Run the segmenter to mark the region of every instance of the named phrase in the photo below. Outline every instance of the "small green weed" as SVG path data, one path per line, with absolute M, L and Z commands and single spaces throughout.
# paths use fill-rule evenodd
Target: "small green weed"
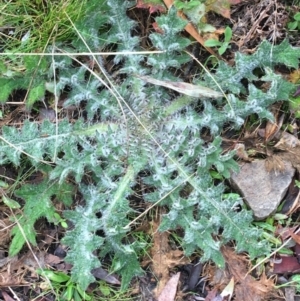
M 85 300 L 88 301 L 92 300 L 92 297 L 81 289 L 79 285 L 73 282 L 72 281 L 70 276 L 64 273 L 45 269 L 38 269 L 37 272 L 40 275 L 45 278 L 45 282 L 40 285 L 40 286 L 45 293 L 54 291 L 56 295 L 56 300 L 61 301 L 81 301 Z M 51 286 L 49 285 L 51 282 Z
M 92 292 L 88 293 L 84 292 L 78 284 L 73 282 L 70 276 L 64 273 L 65 272 L 54 271 L 47 269 L 39 269 L 35 271 L 46 280 L 39 285 L 43 292 L 42 295 L 54 294 L 57 301 L 121 301 L 132 301 L 131 291 L 127 290 L 123 292 L 104 281 L 101 280 L 96 283 L 95 287 Z
M 280 214 L 278 213 L 273 216 L 266 219 L 266 221 L 260 221 L 252 223 L 263 230 L 261 238 L 266 240 L 269 241 L 272 250 L 277 250 L 278 248 L 278 253 L 281 254 L 288 254 L 290 255 L 294 253 L 289 249 L 287 248 L 281 248 L 282 243 L 281 239 L 276 236 L 277 224 L 285 225 L 289 225 L 290 221 L 286 215 Z
M 223 55 L 228 48 L 230 44 L 230 41 L 232 37 L 232 31 L 230 27 L 226 27 L 224 33 L 224 41 L 220 41 L 213 39 L 206 40 L 204 45 L 208 47 L 217 47 L 218 49 L 218 53 L 221 55 Z
M 299 32 L 300 28 L 300 12 L 296 13 L 293 17 L 293 21 L 289 22 L 288 25 L 288 29 L 291 30 L 298 30 Z

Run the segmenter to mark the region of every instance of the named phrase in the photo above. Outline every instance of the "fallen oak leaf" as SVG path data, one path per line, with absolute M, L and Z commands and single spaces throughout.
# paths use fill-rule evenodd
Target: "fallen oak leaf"
M 186 95 L 197 98 L 202 97 L 215 98 L 219 98 L 223 97 L 223 93 L 215 91 L 209 88 L 203 86 L 190 84 L 189 83 L 179 82 L 166 81 L 158 80 L 157 79 L 146 76 L 135 75 L 146 82 L 165 87 Z

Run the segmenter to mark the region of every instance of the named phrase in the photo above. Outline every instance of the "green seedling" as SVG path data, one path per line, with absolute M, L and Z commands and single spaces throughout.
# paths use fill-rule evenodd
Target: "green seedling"
M 298 97 L 290 97 L 289 102 L 290 107 L 293 112 L 294 110 L 295 118 L 299 118 L 300 116 L 300 96 L 296 96 Z
M 267 240 L 274 248 L 278 248 L 282 243 L 280 239 L 275 236 L 276 227 L 274 224 L 275 220 L 273 217 L 269 217 L 263 222 L 254 222 L 252 223 L 258 227 L 258 228 L 263 229 L 262 236 L 262 238 Z
M 300 30 L 300 12 L 296 13 L 293 17 L 293 21 L 289 22 L 288 25 L 288 29 L 291 30 Z
M 218 172 L 214 170 L 212 170 L 211 169 L 210 174 L 213 179 L 221 180 L 224 180 L 224 177 Z
M 86 301 L 92 300 L 92 297 L 88 294 L 84 292 L 80 286 L 72 281 L 70 276 L 62 272 L 60 272 L 49 270 L 37 269 L 37 273 L 51 282 L 52 287 L 59 297 L 58 296 L 58 300 L 65 301 L 75 301 L 88 300 Z M 50 286 L 49 286 L 48 282 L 42 286 L 44 290 L 50 290 Z
M 58 213 L 54 213 L 54 217 L 56 220 L 54 222 L 55 226 L 56 225 L 60 224 L 62 228 L 63 227 L 65 229 L 69 228 L 68 227 L 68 225 L 65 219 L 62 218 Z
M 224 40 L 223 42 L 213 39 L 209 39 L 203 44 L 207 47 L 218 47 L 218 52 L 220 55 L 224 54 L 227 49 L 228 49 L 232 35 L 232 31 L 230 27 L 226 27 L 224 33 Z

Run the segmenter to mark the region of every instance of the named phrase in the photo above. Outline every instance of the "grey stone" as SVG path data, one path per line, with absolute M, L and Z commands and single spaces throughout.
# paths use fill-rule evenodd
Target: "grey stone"
M 254 217 L 257 220 L 261 220 L 266 218 L 275 212 L 278 206 L 285 195 L 294 175 L 295 171 L 290 162 L 286 161 L 283 161 L 285 169 L 281 172 L 272 170 L 269 173 L 266 169 L 265 160 L 256 160 L 250 163 L 245 163 L 241 164 L 239 173 L 232 173 L 231 178 L 231 182 L 235 189 L 243 196 L 244 200 L 253 211 Z

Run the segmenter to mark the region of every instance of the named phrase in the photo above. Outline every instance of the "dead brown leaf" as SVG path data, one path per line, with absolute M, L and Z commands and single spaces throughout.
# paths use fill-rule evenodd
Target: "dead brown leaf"
M 149 83 L 150 83 L 168 88 L 183 94 L 193 97 L 199 98 L 203 96 L 205 97 L 212 98 L 219 98 L 224 97 L 222 93 L 203 86 L 190 84 L 189 83 L 181 82 L 164 81 L 160 80 L 147 76 L 137 76 L 141 79 Z
M 299 245 L 300 245 L 300 236 L 296 234 L 291 230 L 289 231 L 290 233 L 290 235 L 295 242 Z
M 298 138 L 287 132 L 283 132 L 281 138 L 277 144 L 273 147 L 284 150 L 288 150 L 296 147 L 300 145 L 300 142 Z
M 15 286 L 23 285 L 27 283 L 28 282 L 24 281 L 24 273 L 16 273 L 12 271 L 9 269 L 6 270 L 8 271 L 2 272 L 0 274 L 0 287 Z
M 284 203 L 282 207 L 281 212 L 282 213 L 289 216 L 291 214 L 297 210 L 300 206 L 300 190 L 295 184 L 295 180 L 294 178 L 289 186 L 287 194 L 285 198 Z
M 275 122 L 269 121 L 267 122 L 265 130 L 265 142 L 267 142 L 271 140 L 279 131 L 283 123 L 284 118 L 284 114 L 280 114 L 281 103 L 279 103 L 272 106 L 271 111 L 272 112 L 275 119 Z
M 248 154 L 245 148 L 245 144 L 241 143 L 236 143 L 234 149 L 237 152 L 235 153 L 238 158 L 243 160 L 247 162 L 250 162 L 254 160 L 251 158 L 249 158 Z
M 46 254 L 45 255 L 45 264 L 47 264 L 53 266 L 59 264 L 62 260 L 61 258 L 52 254 L 48 254 L 50 253 Z
M 219 275 L 219 277 L 214 277 L 214 284 L 218 287 L 218 283 L 222 283 L 222 290 L 227 285 L 232 277 L 234 277 L 236 283 L 234 292 L 235 294 L 235 300 L 252 301 L 258 301 L 267 300 L 271 296 L 273 296 L 277 294 L 274 288 L 274 284 L 273 280 L 268 278 L 264 274 L 257 280 L 251 276 L 247 274 L 248 270 L 249 262 L 248 258 L 244 255 L 235 253 L 234 249 L 227 247 L 222 247 L 222 253 L 226 262 L 226 270 L 223 272 L 218 272 L 217 268 L 214 275 Z
M 293 233 L 297 233 L 296 232 L 298 228 L 298 226 L 290 227 L 284 227 L 284 228 L 280 226 L 278 226 L 275 233 L 276 236 L 280 236 L 280 237 L 283 242 L 290 238 L 290 231 L 292 231 Z
M 136 7 L 138 8 L 149 9 L 150 14 L 152 14 L 158 12 L 164 13 L 166 10 L 165 6 L 160 3 L 162 2 L 155 0 L 137 0 L 137 2 Z
M 278 274 L 291 273 L 295 274 L 300 272 L 300 265 L 298 261 L 297 257 L 293 256 L 282 256 L 279 261 L 274 262 L 273 273 Z
M 172 276 L 163 289 L 160 294 L 158 298 L 158 301 L 174 301 L 175 299 L 177 288 L 180 276 L 180 272 L 178 272 L 178 273 Z
M 285 161 L 289 161 L 293 166 L 295 168 L 299 171 L 300 171 L 300 141 L 294 136 L 286 132 L 282 134 L 282 138 L 280 140 L 274 147 L 282 151 L 276 154 L 281 157 L 281 159 Z
M 230 1 L 228 0 L 208 0 L 205 2 L 206 10 L 209 11 L 213 11 L 221 15 L 225 18 L 229 19 L 230 17 Z
M 155 290 L 156 297 L 160 294 L 162 290 L 165 286 L 169 279 L 169 274 L 170 270 L 176 266 L 185 264 L 189 263 L 189 259 L 184 256 L 182 251 L 177 249 L 173 251 L 170 247 L 169 242 L 169 232 L 159 232 L 158 230 L 160 223 L 160 217 L 152 222 L 153 238 L 153 244 L 150 253 L 152 260 L 152 264 L 151 264 L 153 272 L 159 280 L 158 286 Z
M 8 219 L 10 218 L 4 218 L 0 220 L 0 245 L 1 247 L 5 247 L 7 243 L 11 238 L 10 234 L 11 226 L 14 224 Z

